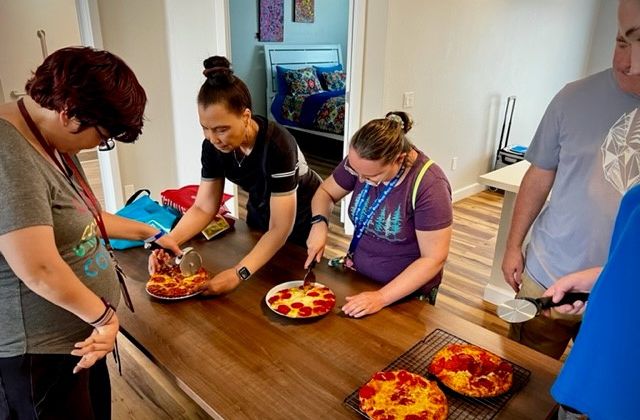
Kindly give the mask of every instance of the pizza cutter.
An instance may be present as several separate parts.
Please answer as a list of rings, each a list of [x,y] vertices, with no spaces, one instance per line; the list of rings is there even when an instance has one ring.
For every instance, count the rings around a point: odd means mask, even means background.
[[[536,316],[540,314],[542,310],[566,304],[571,304],[578,300],[586,302],[590,293],[574,292],[571,293],[566,293],[562,299],[556,303],[553,302],[551,297],[529,298],[518,298],[506,301],[497,307],[497,315],[502,319],[510,323],[521,323],[532,319]]]
[[[196,274],[202,265],[202,257],[196,250],[191,247],[187,247],[182,250],[182,255],[176,257],[175,260],[176,265],[178,265],[182,274],[186,276],[190,276]]]

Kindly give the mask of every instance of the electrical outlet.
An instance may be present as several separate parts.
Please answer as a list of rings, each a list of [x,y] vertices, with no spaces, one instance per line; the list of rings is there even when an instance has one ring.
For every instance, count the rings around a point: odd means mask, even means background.
[[[134,194],[135,190],[135,189],[133,184],[127,184],[125,185],[124,186],[124,192],[125,200],[126,200]]]
[[[403,108],[411,108],[414,106],[415,102],[415,95],[413,91],[408,91],[410,92],[404,92],[403,95]]]
[[[457,169],[458,157],[453,157],[451,160],[451,170],[455,170],[454,171]]]

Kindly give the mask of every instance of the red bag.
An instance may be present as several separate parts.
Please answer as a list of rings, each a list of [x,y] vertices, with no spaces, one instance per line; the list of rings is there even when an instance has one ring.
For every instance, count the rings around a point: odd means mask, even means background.
[[[174,208],[183,214],[194,204],[199,185],[188,185],[178,189],[169,189],[161,192],[161,200],[163,205]],[[223,215],[230,212],[225,203],[234,196],[224,193],[222,199],[220,209],[218,214]]]

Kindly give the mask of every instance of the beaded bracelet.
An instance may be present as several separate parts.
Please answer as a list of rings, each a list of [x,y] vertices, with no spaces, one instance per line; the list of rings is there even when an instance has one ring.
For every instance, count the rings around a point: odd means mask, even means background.
[[[106,325],[112,318],[115,314],[115,308],[104,297],[100,297],[105,306],[105,310],[99,318],[95,321],[88,323],[95,328]]]

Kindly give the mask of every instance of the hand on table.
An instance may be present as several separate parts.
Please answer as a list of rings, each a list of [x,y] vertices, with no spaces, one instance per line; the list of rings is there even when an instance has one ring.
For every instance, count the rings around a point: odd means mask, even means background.
[[[342,307],[342,311],[347,315],[355,318],[359,318],[365,315],[369,315],[377,312],[384,308],[386,305],[384,301],[382,293],[379,291],[369,291],[360,293],[354,296],[350,296],[346,297],[347,303]]]
[[[521,276],[524,269],[524,258],[521,250],[518,248],[511,249],[507,248],[503,257],[502,270],[505,281],[509,284],[516,293],[519,291],[522,282],[522,278]]]
[[[211,279],[205,284],[205,288],[202,295],[206,296],[224,294],[233,291],[240,283],[240,279],[234,268],[230,268],[219,273]]]
[[[88,338],[81,342],[75,343],[75,349],[70,352],[75,356],[81,356],[80,360],[74,368],[72,373],[76,373],[83,369],[87,369],[94,365],[99,360],[112,351],[113,351],[119,327],[119,322],[116,314],[114,314],[108,323],[102,326],[96,327]]]

